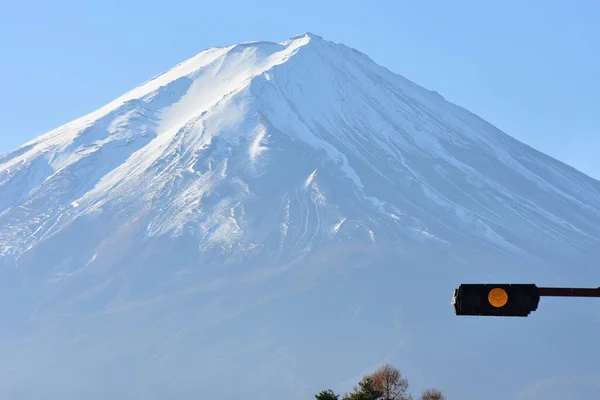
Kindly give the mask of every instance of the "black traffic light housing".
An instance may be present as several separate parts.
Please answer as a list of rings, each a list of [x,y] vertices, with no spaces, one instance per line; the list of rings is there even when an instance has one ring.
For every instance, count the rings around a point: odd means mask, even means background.
[[[525,317],[537,309],[540,298],[538,287],[534,284],[462,284],[455,290],[452,302],[456,315],[487,316],[502,316]]]

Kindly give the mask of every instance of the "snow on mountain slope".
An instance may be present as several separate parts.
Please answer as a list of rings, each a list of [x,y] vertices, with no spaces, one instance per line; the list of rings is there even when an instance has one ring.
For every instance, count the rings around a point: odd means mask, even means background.
[[[386,361],[398,362],[417,389],[439,383],[451,398],[514,398],[517,391],[552,374],[572,374],[567,365],[578,365],[577,373],[597,373],[597,358],[588,351],[595,345],[600,317],[592,307],[545,314],[543,305],[524,332],[522,325],[455,319],[448,302],[455,283],[465,280],[530,280],[585,285],[595,272],[600,242],[600,183],[510,137],[474,115],[378,65],[360,52],[306,33],[282,43],[253,42],[204,51],[92,113],[56,129],[0,157],[0,265],[0,360],[0,397],[15,399],[197,399],[199,393],[208,398],[306,399],[327,386],[346,391],[366,369]],[[489,387],[497,387],[497,375],[481,370],[493,358],[505,383],[490,395]],[[573,326],[584,315],[589,329],[561,332],[560,326]],[[563,342],[566,350],[551,350]]]
[[[0,257],[10,260],[59,233],[79,218],[133,211],[127,218],[142,218],[146,236],[195,234],[202,249],[217,246],[227,252],[257,251],[267,243],[291,244],[298,251],[345,234],[373,240],[432,240],[440,244],[468,240],[482,241],[502,251],[513,253],[573,255],[595,242],[600,234],[600,183],[520,143],[465,110],[379,66],[357,51],[306,33],[283,43],[248,43],[205,51],[156,77],[95,112],[63,126],[0,158]],[[294,229],[289,228],[291,214],[297,218]]]

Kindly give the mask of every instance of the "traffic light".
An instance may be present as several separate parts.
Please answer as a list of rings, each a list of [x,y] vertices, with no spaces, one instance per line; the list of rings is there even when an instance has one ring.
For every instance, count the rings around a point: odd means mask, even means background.
[[[537,309],[540,298],[538,287],[534,284],[462,284],[455,290],[452,302],[457,315],[490,316],[502,316],[525,317]]]

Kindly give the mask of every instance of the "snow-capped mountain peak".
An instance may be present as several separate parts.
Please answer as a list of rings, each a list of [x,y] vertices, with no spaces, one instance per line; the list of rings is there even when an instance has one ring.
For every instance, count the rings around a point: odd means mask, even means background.
[[[129,218],[142,218],[146,236],[191,233],[204,245],[217,243],[229,252],[232,248],[257,250],[269,242],[261,235],[280,235],[286,206],[297,212],[296,241],[305,240],[302,250],[331,239],[345,229],[333,229],[344,219],[348,237],[379,238],[385,240],[430,240],[442,244],[465,240],[483,241],[506,253],[536,253],[541,250],[573,255],[591,243],[598,233],[600,194],[597,182],[525,146],[466,111],[378,65],[361,53],[311,34],[301,34],[282,43],[252,42],[206,50],[148,81],[96,111],[51,132],[0,158],[0,254],[11,259],[67,229],[79,219],[90,215],[119,214],[125,209],[137,210]],[[273,223],[257,232],[250,219],[269,220]],[[315,171],[319,171],[308,187],[301,187]],[[319,220],[310,222],[311,207]],[[564,207],[576,209],[578,213],[563,212]],[[281,244],[282,237],[268,239]]]

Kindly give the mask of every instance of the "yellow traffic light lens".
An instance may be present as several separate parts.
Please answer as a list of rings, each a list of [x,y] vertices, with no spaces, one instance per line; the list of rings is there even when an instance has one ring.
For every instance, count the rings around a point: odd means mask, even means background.
[[[494,288],[489,292],[488,296],[488,300],[491,305],[497,308],[498,308],[502,307],[506,305],[508,301],[508,295],[506,291],[504,289],[500,288]]]

